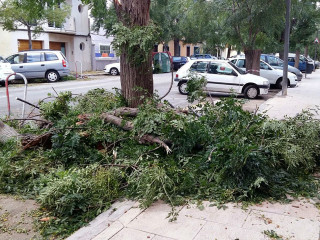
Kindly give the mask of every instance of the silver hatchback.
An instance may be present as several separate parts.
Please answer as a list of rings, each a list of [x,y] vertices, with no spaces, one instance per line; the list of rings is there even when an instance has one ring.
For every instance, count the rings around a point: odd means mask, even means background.
[[[27,79],[42,78],[46,78],[48,82],[54,82],[58,80],[62,77],[69,75],[70,71],[68,62],[67,62],[66,58],[61,51],[49,50],[30,50],[26,51],[23,51],[5,58],[11,65],[12,69],[14,72],[23,74]],[[18,78],[18,76],[15,77]]]

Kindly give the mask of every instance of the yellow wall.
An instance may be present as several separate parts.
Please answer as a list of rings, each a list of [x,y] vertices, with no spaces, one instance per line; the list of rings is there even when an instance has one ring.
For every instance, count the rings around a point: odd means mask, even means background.
[[[190,56],[194,54],[194,48],[195,46],[200,48],[200,53],[201,51],[201,44],[195,44],[197,45],[185,43],[182,41],[181,40],[179,44],[180,46],[180,56],[187,56],[187,48],[189,45],[190,49]],[[174,43],[173,41],[169,41],[168,45],[169,47],[169,51],[173,57],[175,55],[174,52]],[[162,52],[163,50],[163,44],[159,44],[158,47],[158,52]]]

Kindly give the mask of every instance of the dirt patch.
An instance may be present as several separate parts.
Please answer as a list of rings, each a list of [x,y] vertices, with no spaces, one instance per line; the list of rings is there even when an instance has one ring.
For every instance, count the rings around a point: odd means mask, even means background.
[[[35,231],[33,223],[33,215],[39,207],[34,200],[25,200],[19,199],[13,196],[7,195],[0,195],[0,240],[20,240],[41,239],[40,234]]]

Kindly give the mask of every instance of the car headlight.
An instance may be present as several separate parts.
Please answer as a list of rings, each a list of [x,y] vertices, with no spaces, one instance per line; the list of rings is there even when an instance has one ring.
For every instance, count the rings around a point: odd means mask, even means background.
[[[269,85],[269,81],[263,81],[263,85]]]

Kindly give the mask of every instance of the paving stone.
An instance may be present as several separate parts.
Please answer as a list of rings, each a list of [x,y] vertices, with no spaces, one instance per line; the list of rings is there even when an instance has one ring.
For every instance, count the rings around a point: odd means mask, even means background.
[[[135,229],[153,233],[161,236],[171,238],[184,240],[193,239],[205,223],[205,221],[203,220],[191,218],[180,214],[175,222],[169,222],[168,215],[171,210],[170,206],[161,202],[157,202],[147,209],[136,218],[127,225],[129,228],[133,228]]]
[[[152,237],[152,240],[176,240],[176,239],[164,237],[156,235],[153,239]]]
[[[283,215],[274,213],[252,210],[243,226],[243,228],[261,232],[270,230],[274,230],[278,234],[285,238],[292,240],[319,240],[320,222],[308,219],[304,219]]]
[[[125,226],[126,226],[134,219],[140,214],[144,211],[144,210],[138,207],[133,207],[120,217],[118,220],[120,222]]]
[[[217,222],[215,223],[227,224],[231,226],[241,227],[244,223],[246,218],[247,218],[250,211],[251,210],[244,210],[234,204],[226,204],[227,209],[219,209],[215,206],[209,206],[213,204],[209,202],[203,202],[204,209],[200,210],[195,204],[186,206],[180,211],[180,215],[183,215],[188,217],[200,219],[208,221]]]
[[[77,231],[67,238],[67,240],[85,240],[92,239],[103,231],[115,221],[119,218],[127,211],[133,206],[137,203],[136,202],[130,201],[119,201],[112,204],[112,205],[108,210],[102,213],[92,221],[90,222],[88,226],[81,228]]]
[[[301,199],[298,201],[296,200],[288,204],[264,202],[262,204],[251,206],[248,208],[261,211],[275,213],[291,216],[304,219],[304,218],[313,220],[320,221],[320,215],[319,211],[316,206],[312,204],[309,200],[305,199]]]
[[[156,235],[142,231],[137,230],[128,228],[124,228],[113,237],[109,239],[112,240],[150,240]],[[103,239],[106,240],[108,239]]]
[[[207,222],[194,239],[195,240],[232,240],[238,239],[239,240],[264,240],[266,239],[264,234],[259,231],[250,230],[237,227],[233,227],[228,225],[210,222]]]
[[[121,222],[117,221],[114,222],[98,235],[91,240],[104,240],[109,239],[124,228],[124,227]]]

